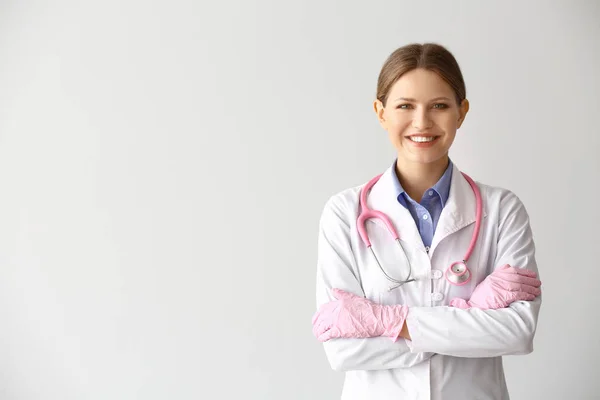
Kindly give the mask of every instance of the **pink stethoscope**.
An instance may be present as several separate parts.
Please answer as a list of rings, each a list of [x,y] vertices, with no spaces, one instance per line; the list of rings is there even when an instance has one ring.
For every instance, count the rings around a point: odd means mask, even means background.
[[[387,279],[397,285],[395,286],[389,286],[388,291],[395,289],[409,282],[415,281],[415,278],[411,278],[412,268],[405,251],[401,244],[399,236],[390,219],[383,212],[371,209],[367,205],[367,194],[382,175],[382,173],[369,181],[360,191],[360,203],[361,211],[357,220],[357,228],[360,236],[365,245],[370,249],[379,267]],[[409,267],[409,272],[406,280],[398,280],[391,277],[385,272],[373,250],[372,245],[369,239],[365,224],[368,219],[378,219],[382,221],[395,241],[399,246],[404,256]],[[462,261],[457,261],[451,264],[447,269],[445,273],[446,278],[451,284],[459,286],[468,283],[471,278],[471,273],[467,266],[467,262],[471,255],[475,247],[480,228],[482,212],[482,199],[479,189],[473,180],[463,172],[462,174],[469,183],[476,197],[476,217],[475,226],[469,247]]]

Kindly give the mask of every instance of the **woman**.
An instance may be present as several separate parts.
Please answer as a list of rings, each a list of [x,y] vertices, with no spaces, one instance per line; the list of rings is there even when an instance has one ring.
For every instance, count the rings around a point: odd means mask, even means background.
[[[380,73],[374,107],[378,119],[397,151],[397,159],[370,188],[363,185],[345,190],[329,199],[321,216],[318,250],[317,293],[318,310],[313,319],[313,333],[323,343],[331,368],[347,372],[341,399],[499,399],[509,399],[502,364],[502,356],[531,353],[541,301],[541,283],[538,279],[534,245],[527,212],[519,198],[508,190],[473,182],[452,163],[448,154],[458,129],[464,121],[469,109],[464,82],[458,63],[448,50],[436,44],[412,44],[398,49],[389,56]],[[385,213],[401,239],[396,244],[383,220],[374,218],[358,224],[359,214],[368,208]],[[361,189],[365,189],[365,205],[360,202]]]

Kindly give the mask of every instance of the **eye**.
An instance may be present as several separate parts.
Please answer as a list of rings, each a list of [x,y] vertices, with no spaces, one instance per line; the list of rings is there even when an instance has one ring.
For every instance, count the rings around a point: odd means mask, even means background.
[[[443,109],[448,108],[448,105],[443,103],[438,103],[434,104],[433,108],[436,109]]]
[[[412,108],[412,105],[410,104],[401,104],[396,107],[399,109],[408,109]]]

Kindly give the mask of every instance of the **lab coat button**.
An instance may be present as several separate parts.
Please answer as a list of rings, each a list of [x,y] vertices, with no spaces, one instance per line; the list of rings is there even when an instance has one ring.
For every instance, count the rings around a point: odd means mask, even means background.
[[[439,279],[441,278],[443,274],[441,270],[432,270],[431,273],[432,278],[435,279]]]
[[[432,293],[432,299],[435,301],[441,301],[444,297],[445,296],[441,293],[437,292],[436,293]]]

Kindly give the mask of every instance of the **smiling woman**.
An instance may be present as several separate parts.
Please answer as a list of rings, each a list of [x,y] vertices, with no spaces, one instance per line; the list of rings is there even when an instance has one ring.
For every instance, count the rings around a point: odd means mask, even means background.
[[[388,132],[390,140],[398,152],[398,170],[401,180],[407,180],[407,192],[412,198],[420,199],[425,189],[436,181],[425,182],[421,179],[411,179],[402,175],[415,170],[415,164],[426,165],[433,178],[448,167],[447,154],[454,140],[457,130],[462,124],[469,109],[464,80],[458,64],[453,56],[442,46],[435,44],[413,44],[398,49],[390,55],[384,64],[380,73],[377,86],[377,97],[374,103],[374,108],[381,126]],[[410,184],[414,180],[421,184]]]
[[[385,62],[379,76],[374,107],[377,118],[398,153],[390,168],[365,184],[347,189],[331,197],[322,212],[318,245],[317,290],[318,309],[313,318],[313,334],[323,343],[332,369],[347,371],[342,399],[478,399],[503,400],[509,398],[502,363],[502,355],[531,353],[541,300],[534,245],[527,212],[518,197],[508,190],[475,182],[450,161],[449,150],[469,110],[464,80],[454,55],[438,44],[412,44],[395,50]]]

